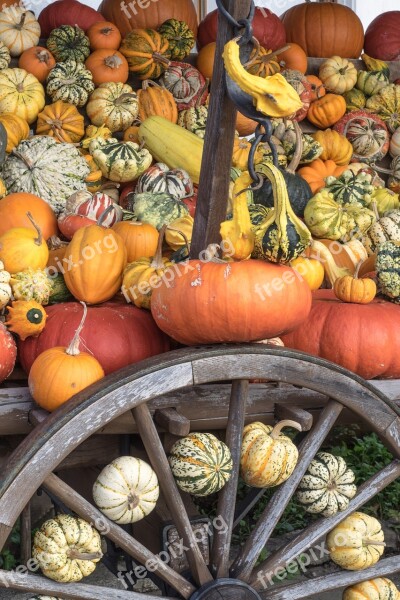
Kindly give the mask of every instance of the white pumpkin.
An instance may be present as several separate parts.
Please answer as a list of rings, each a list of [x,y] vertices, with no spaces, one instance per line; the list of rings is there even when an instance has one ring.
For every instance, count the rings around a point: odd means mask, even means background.
[[[354,484],[355,476],[342,457],[336,457],[331,454],[324,452],[319,452],[309,466],[306,473],[302,479],[297,490],[296,497],[308,513],[315,514],[321,514],[324,516],[331,516],[346,509],[351,498],[355,496],[357,489],[356,485]]]
[[[331,560],[343,568],[349,570],[362,570],[372,566],[378,562],[384,551],[385,546],[383,533],[380,522],[375,518],[360,512],[354,512],[345,519],[328,534],[327,539],[327,546],[330,553]]]
[[[400,127],[398,127],[393,133],[390,141],[389,152],[392,157],[393,158],[400,155]]]
[[[3,309],[10,301],[12,297],[12,290],[10,284],[11,276],[9,272],[4,269],[4,263],[0,260],[0,309]]]
[[[61,514],[45,522],[37,532],[34,537],[32,556],[37,562],[46,577],[59,582],[77,582],[89,575],[95,570],[97,562],[102,558],[101,537],[97,530],[84,520],[65,514]]]
[[[159,488],[157,476],[149,464],[142,460],[131,456],[124,456],[116,459],[101,471],[93,487],[93,497],[96,504],[107,517],[120,524],[134,523],[146,517],[154,508],[159,496]]]
[[[39,23],[32,12],[20,6],[14,5],[4,9],[0,14],[0,39],[9,49],[11,56],[18,57],[26,50],[37,45],[39,41],[41,31]]]
[[[345,590],[343,596],[343,600],[400,600],[400,593],[394,583],[390,580],[386,578],[377,578],[375,579],[363,582],[350,587]]]

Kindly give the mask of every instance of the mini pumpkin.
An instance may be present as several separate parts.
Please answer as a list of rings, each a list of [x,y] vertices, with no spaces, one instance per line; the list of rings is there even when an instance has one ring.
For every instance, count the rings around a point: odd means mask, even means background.
[[[328,91],[337,94],[342,94],[352,89],[357,81],[357,70],[352,62],[345,58],[341,58],[340,56],[332,56],[332,57],[324,60],[320,66],[319,71],[319,77]]]
[[[340,166],[334,161],[330,159],[324,160],[318,158],[307,165],[299,169],[297,174],[306,180],[314,194],[325,187],[325,179],[330,176],[339,177],[346,169],[347,165]]]
[[[291,261],[290,266],[296,271],[305,279],[309,286],[312,292],[320,288],[324,280],[325,274],[324,267],[320,261],[314,258],[309,258],[301,256]]]
[[[172,446],[168,460],[177,485],[182,490],[196,496],[206,496],[218,492],[227,482],[231,475],[233,467],[232,459],[229,447],[211,433],[192,433],[179,440]]]
[[[37,302],[33,300],[28,301],[22,300],[15,300],[8,308],[8,313],[6,319],[7,328],[17,334],[23,342],[28,337],[37,337],[44,329],[46,322],[47,315],[43,307]]]
[[[129,72],[127,60],[121,53],[115,50],[111,51],[107,49],[100,49],[95,51],[86,59],[85,64],[86,68],[92,73],[94,85],[98,86],[103,83],[110,82],[119,82],[124,83],[128,80]]]
[[[362,110],[356,110],[348,113],[337,121],[334,127],[335,130],[347,137],[353,147],[353,155],[352,160],[362,162],[373,163],[382,159],[387,153],[389,148],[390,138],[388,130],[385,123],[376,114]]]
[[[333,160],[338,166],[348,165],[353,153],[353,147],[347,138],[342,134],[329,128],[327,129],[318,131],[311,136],[322,146],[323,150],[319,158],[324,161]]]
[[[14,298],[16,300],[35,301],[42,305],[48,305],[50,296],[52,289],[52,281],[48,276],[46,270],[36,270],[29,268],[21,272],[14,273],[10,281]]]
[[[154,193],[167,193],[175,198],[180,199],[191,197],[194,193],[193,184],[188,173],[182,169],[169,169],[167,165],[163,163],[155,163],[146,170],[138,179],[135,193],[149,192]]]
[[[295,469],[298,459],[298,451],[291,439],[280,432],[285,427],[292,427],[301,432],[301,426],[296,422],[289,420],[285,420],[280,422],[274,427],[258,422],[251,423],[244,428],[242,442],[240,465],[242,478],[247,485],[258,488],[275,487],[288,479]]]
[[[86,34],[89,39],[91,51],[102,49],[113,50],[118,50],[121,42],[121,34],[116,25],[113,23],[106,21],[99,21],[94,23],[87,29]]]
[[[159,236],[158,230],[153,226],[149,224],[135,221],[121,221],[114,224],[111,228],[123,239],[127,252],[127,260],[129,264],[143,257],[148,258],[153,257],[156,253]]]
[[[5,270],[4,265],[2,261],[0,261],[0,310],[4,308],[10,301],[12,297],[12,290],[10,285],[11,275],[8,271]]]
[[[354,472],[348,467],[345,461],[342,457],[338,457],[326,452],[319,452],[310,464],[297,489],[296,498],[308,513],[315,514],[321,514],[326,517],[332,516],[338,512],[346,509],[351,498],[355,496],[357,489],[356,485],[354,484],[355,478]]]
[[[142,85],[142,89],[138,90],[139,108],[138,115],[141,123],[149,117],[157,115],[174,123],[177,123],[178,117],[178,109],[174,97],[170,91],[154,82],[150,80],[145,80]]]
[[[30,133],[30,129],[28,124],[26,120],[16,114],[6,112],[6,113],[0,115],[0,124],[5,128],[7,135],[7,141],[6,152],[9,153],[24,139],[28,138]]]
[[[94,527],[82,519],[65,514],[60,514],[45,522],[35,534],[33,542],[32,556],[37,562],[45,576],[55,581],[62,582],[77,582],[93,572],[102,556],[100,535]]]
[[[125,130],[133,124],[138,115],[139,107],[137,94],[130,85],[119,82],[107,82],[101,84],[90,96],[86,109],[87,114],[91,122],[98,127],[105,126],[112,132],[121,131]]]
[[[157,476],[149,464],[142,460],[131,456],[120,456],[101,470],[93,486],[93,499],[101,511],[110,519],[119,524],[128,524],[137,522],[144,518],[154,509],[159,496],[159,486]]]
[[[333,529],[327,536],[327,546],[330,553],[331,560],[343,568],[349,570],[362,570],[372,566],[378,562],[384,551],[384,534],[380,523],[376,518],[360,512],[354,512]]]
[[[376,295],[377,291],[376,283],[373,279],[366,277],[359,279],[358,274],[362,263],[360,262],[354,274],[338,278],[334,284],[334,292],[336,297],[345,302],[348,302],[360,304],[368,304],[373,300]]]
[[[59,28],[53,29],[48,38],[47,43],[47,47],[58,63],[72,60],[76,62],[83,63],[90,53],[90,47],[89,40],[82,29],[76,25],[61,25]]]
[[[87,103],[90,93],[94,91],[95,86],[91,72],[85,68],[84,63],[70,59],[64,62],[58,62],[48,75],[47,82],[46,91],[53,101],[61,100],[77,106],[83,106]]]
[[[56,62],[53,56],[46,48],[39,46],[35,46],[24,51],[20,56],[18,64],[19,68],[24,69],[29,73],[33,74],[37,78],[39,82],[43,83],[46,79],[52,68],[55,66]]]
[[[0,113],[13,113],[25,120],[30,124],[36,120],[38,114],[43,108],[45,104],[45,98],[44,89],[42,85],[35,76],[22,69],[16,68],[8,68],[0,71]]]
[[[179,62],[171,62],[160,79],[160,83],[168,90],[170,91],[175,101],[179,111],[204,104],[208,95],[208,84],[201,73],[193,66],[187,63]]]
[[[80,114],[75,106],[59,100],[54,103],[45,107],[45,108],[38,116],[36,134],[41,135],[50,135],[60,142],[76,143],[80,141],[84,134],[84,117]]]
[[[0,260],[4,263],[5,269],[11,273],[16,273],[24,270],[30,267],[34,269],[44,269],[47,263],[49,252],[46,242],[43,238],[41,230],[33,219],[31,214],[27,213],[34,228],[19,227],[10,229],[0,236]]]
[[[51,412],[66,402],[73,396],[95,382],[103,378],[105,374],[101,365],[96,358],[87,352],[80,352],[80,333],[83,327],[87,313],[86,306],[83,302],[83,317],[68,347],[59,346],[48,349],[37,356],[33,363],[29,373],[28,384],[31,395],[39,406]]]
[[[325,129],[332,126],[342,118],[346,111],[346,103],[342,95],[329,93],[321,98],[311,103],[307,113],[308,120],[314,125],[320,129]]]
[[[89,149],[90,153],[106,178],[114,182],[126,182],[135,180],[152,164],[152,156],[149,151],[132,142],[121,142],[115,138],[103,139],[105,138],[96,138],[90,142]]]
[[[386,578],[377,578],[356,584],[346,589],[343,594],[343,600],[397,600],[400,598],[400,594],[395,584],[390,580]]]
[[[40,26],[32,11],[28,11],[21,6],[15,5],[5,8],[0,14],[0,39],[8,48],[12,57],[20,56],[27,49],[37,45],[39,41],[40,31]]]
[[[126,58],[128,62],[130,71],[134,72],[139,79],[155,79],[159,78],[170,63],[168,59],[169,51],[169,42],[163,36],[153,29],[134,29],[125,37],[120,47],[120,51]]]
[[[184,21],[180,21],[176,19],[168,19],[158,27],[158,32],[169,42],[168,55],[172,60],[182,60],[188,55],[189,55],[196,42],[195,36],[193,32]]]

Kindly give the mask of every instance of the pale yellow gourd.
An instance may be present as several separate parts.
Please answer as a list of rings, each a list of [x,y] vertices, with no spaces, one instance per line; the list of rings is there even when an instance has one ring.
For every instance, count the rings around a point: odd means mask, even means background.
[[[390,580],[386,578],[378,578],[366,581],[347,588],[344,592],[342,600],[400,600],[400,593],[394,583]]]
[[[254,249],[255,235],[250,217],[247,200],[247,181],[248,173],[246,172],[235,180],[233,188],[233,219],[222,222],[220,228],[220,234],[225,247],[229,248],[229,256],[237,260],[244,260],[249,258]]]

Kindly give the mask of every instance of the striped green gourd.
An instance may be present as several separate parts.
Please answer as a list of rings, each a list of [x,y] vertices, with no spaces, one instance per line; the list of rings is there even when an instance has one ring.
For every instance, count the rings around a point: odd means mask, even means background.
[[[233,468],[232,458],[228,447],[211,433],[192,433],[174,443],[169,456],[169,463],[177,484],[180,489],[196,496],[207,496],[219,491],[229,479]]]
[[[208,108],[203,105],[197,107],[193,107],[180,111],[178,117],[178,125],[197,135],[199,138],[204,139],[207,119],[208,115]]]
[[[59,100],[77,106],[83,106],[87,103],[89,96],[95,89],[91,72],[81,63],[74,60],[69,60],[65,62],[60,62],[55,65],[49,74],[47,80],[46,92],[51,98],[54,103]]]
[[[124,182],[131,181],[138,178],[145,170],[149,168],[152,162],[152,156],[149,151],[132,142],[121,142],[115,138],[103,138],[99,137],[92,140],[89,146],[89,151],[98,166],[102,172],[103,176],[112,181],[117,182]]]
[[[47,42],[47,48],[53,55],[57,62],[72,60],[83,63],[90,54],[90,44],[89,39],[81,28],[76,25],[62,25],[51,32]]]
[[[400,242],[400,210],[394,210],[389,212],[383,217],[379,218],[379,214],[376,212],[377,220],[368,230],[362,240],[362,242],[366,249],[369,255],[374,254],[378,249],[380,245],[387,241]]]
[[[327,190],[333,195],[336,202],[346,205],[348,204],[362,206],[368,206],[375,188],[371,183],[372,178],[370,174],[364,172],[354,173],[350,170],[346,170],[338,177],[328,176],[325,181]]]
[[[367,96],[372,96],[380,91],[380,90],[389,85],[389,79],[385,72],[381,71],[359,71],[357,79],[356,88],[362,92]]]
[[[23,140],[12,153],[8,155],[2,169],[2,175],[9,193],[20,192],[29,192],[45,200],[53,209],[58,216],[64,209],[67,200],[75,191],[86,190],[85,180],[90,171],[88,163],[74,145],[69,143],[59,143],[53,138],[49,136],[36,136],[27,140]]]
[[[149,168],[139,177],[136,188],[136,193],[150,192],[153,193],[167,193],[177,199],[181,199],[193,196],[194,192],[193,184],[188,173],[182,169],[170,169],[165,163],[156,163]]]
[[[355,477],[353,471],[349,469],[345,461],[342,457],[336,457],[329,453],[325,452],[320,452],[315,457],[310,464],[297,489],[296,498],[308,513],[315,514],[321,514],[327,517],[335,514],[346,509],[350,500],[356,494],[357,488],[354,483]]]

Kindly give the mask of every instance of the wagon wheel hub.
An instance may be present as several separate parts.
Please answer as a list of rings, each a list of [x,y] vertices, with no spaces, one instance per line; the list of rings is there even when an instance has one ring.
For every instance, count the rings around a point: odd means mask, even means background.
[[[237,579],[233,579],[221,578],[204,585],[200,588],[191,596],[190,600],[261,600],[260,595],[250,586],[244,582]]]

